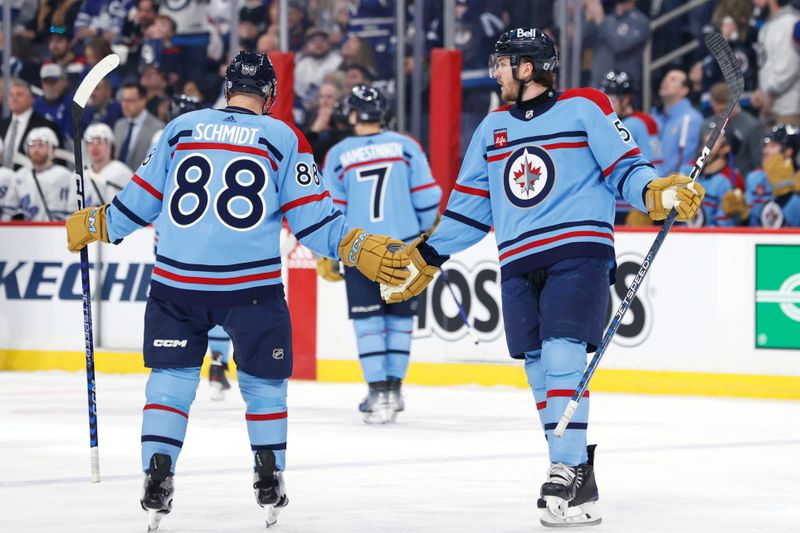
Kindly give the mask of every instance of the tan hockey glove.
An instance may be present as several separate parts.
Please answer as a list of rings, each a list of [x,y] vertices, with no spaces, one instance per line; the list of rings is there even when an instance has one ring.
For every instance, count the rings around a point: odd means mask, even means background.
[[[741,221],[748,218],[750,213],[750,209],[742,192],[740,189],[734,189],[725,193],[722,198],[722,210],[729,216],[738,216]]]
[[[670,211],[674,207],[678,214],[677,221],[687,221],[692,219],[701,206],[705,192],[703,187],[686,176],[674,174],[667,177],[654,179],[648,184],[645,196],[645,204],[651,219],[657,221],[666,219]]]
[[[323,257],[317,258],[317,272],[320,277],[329,282],[334,282],[343,281],[344,278],[339,270],[339,262],[333,259]]]
[[[386,287],[382,286],[381,291],[383,299],[389,303],[396,303],[405,301],[421,293],[431,282],[440,268],[428,264],[417,249],[420,244],[424,242],[425,237],[420,237],[411,243],[406,250],[411,261],[409,268],[411,274],[407,281],[402,285],[396,288]]]
[[[648,226],[652,226],[653,222],[649,216],[635,208],[632,208],[626,217],[625,222],[625,226],[633,226],[637,227]]]
[[[410,275],[407,267],[410,263],[408,255],[404,248],[404,242],[386,236],[368,234],[359,228],[353,228],[342,240],[338,249],[341,261],[347,266],[354,266],[369,279],[390,286],[397,286],[404,282]],[[397,251],[393,252],[388,249],[390,245],[397,246]]]
[[[98,207],[91,207],[80,210],[73,214],[67,219],[66,224],[68,246],[68,250],[73,253],[78,252],[88,244],[99,240],[108,243],[109,241],[107,233],[106,220],[106,211],[108,204]]]
[[[782,154],[775,154],[763,161],[763,169],[769,181],[774,196],[779,197],[791,192],[797,186],[794,177],[794,172],[791,159],[784,158]]]

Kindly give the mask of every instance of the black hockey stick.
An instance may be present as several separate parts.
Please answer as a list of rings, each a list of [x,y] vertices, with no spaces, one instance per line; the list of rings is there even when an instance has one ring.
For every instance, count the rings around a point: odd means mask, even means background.
[[[91,479],[95,484],[100,480],[95,377],[93,331],[89,270],[88,247],[84,247],[80,252],[80,264],[83,299],[84,332],[85,344],[90,446]],[[77,89],[73,98],[72,111],[76,186],[79,211],[85,207],[84,183],[81,142],[82,137],[80,125],[85,107],[92,93],[103,78],[119,65],[120,59],[116,54],[110,54],[97,63],[86,76]]]
[[[562,436],[577,408],[580,400],[594,374],[599,363],[610,343],[653,261],[676,218],[677,212],[673,208],[664,223],[607,330],[591,361],[585,371],[554,432],[557,437]],[[720,67],[729,90],[729,99],[724,115],[724,121],[716,125],[695,163],[690,174],[691,180],[696,180],[704,168],[707,158],[726,124],[743,91],[744,81],[738,61],[725,39],[718,33],[714,32],[707,35],[705,39],[706,44]]]
[[[36,172],[34,168],[31,169],[32,176],[42,201],[43,206],[48,218],[48,221],[51,222],[54,220],[48,206],[39,181]]]
[[[479,344],[479,340],[473,331],[469,323],[467,314],[457,297],[449,281],[446,270],[442,268],[441,272],[442,278],[458,308],[459,313],[467,329],[467,333],[475,345]]]

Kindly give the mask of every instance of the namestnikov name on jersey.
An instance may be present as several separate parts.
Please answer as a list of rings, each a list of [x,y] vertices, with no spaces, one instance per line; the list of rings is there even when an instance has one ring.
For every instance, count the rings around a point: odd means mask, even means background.
[[[428,242],[439,254],[448,255],[476,243],[494,226],[503,277],[518,275],[572,257],[602,257],[614,261],[614,235],[615,191],[638,209],[646,212],[643,195],[647,183],[657,176],[651,164],[643,158],[632,136],[615,114],[607,96],[593,88],[544,93],[527,106],[507,105],[489,114],[474,133],[441,223]]]
[[[265,298],[283,296],[279,239],[282,217],[286,217],[297,238],[318,254],[338,258],[337,246],[349,227],[321,181],[309,144],[298,129],[273,118],[257,115],[245,109],[230,107],[223,110],[205,109],[181,115],[167,125],[157,144],[144,160],[129,183],[114,199],[108,210],[108,235],[112,243],[158,219],[159,241],[150,294],[163,300],[187,303],[238,305]]]

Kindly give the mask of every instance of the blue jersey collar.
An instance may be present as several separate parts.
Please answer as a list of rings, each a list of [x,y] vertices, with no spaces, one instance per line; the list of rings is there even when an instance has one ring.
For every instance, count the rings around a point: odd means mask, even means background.
[[[531,120],[543,114],[555,105],[561,93],[554,90],[548,90],[536,97],[511,106],[509,113],[515,118],[525,121]]]
[[[236,106],[228,106],[220,111],[228,113],[235,113],[252,115],[256,115],[258,114],[248,109]]]

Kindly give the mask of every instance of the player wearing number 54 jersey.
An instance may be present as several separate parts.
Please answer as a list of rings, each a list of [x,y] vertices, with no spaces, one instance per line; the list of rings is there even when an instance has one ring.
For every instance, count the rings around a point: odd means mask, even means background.
[[[282,217],[286,217],[297,238],[318,254],[341,259],[345,264],[358,268],[368,279],[397,284],[408,276],[406,252],[390,253],[386,247],[403,243],[349,226],[323,186],[307,141],[297,129],[266,115],[275,98],[276,78],[267,55],[241,52],[228,67],[225,84],[228,107],[221,110],[201,110],[184,114],[171,121],[128,185],[107,205],[76,212],[67,222],[68,248],[75,252],[94,240],[117,243],[130,233],[158,219],[159,242],[145,315],[144,365],[152,369],[147,385],[142,430],[142,461],[146,476],[141,506],[151,515],[151,528],[171,509],[173,473],[186,431],[190,407],[195,395],[210,328],[220,324],[232,339],[240,389],[246,404],[246,421],[255,463],[255,490],[258,503],[267,509],[267,525],[276,520],[276,511],[288,503],[283,485],[287,428],[286,391],[292,364],[291,328],[281,280],[279,237]]]
[[[593,471],[593,447],[586,448],[589,400],[585,397],[561,439],[552,434],[586,366],[586,354],[600,343],[609,296],[608,286],[615,270],[614,238],[615,192],[655,220],[663,220],[674,206],[681,221],[692,217],[699,207],[704,191],[685,176],[658,177],[650,163],[645,160],[604,94],[591,88],[558,92],[553,89],[553,71],[558,61],[553,41],[538,29],[518,28],[504,33],[497,43],[490,70],[508,104],[487,116],[474,134],[442,220],[430,238],[414,241],[408,249],[415,271],[403,291],[384,290],[389,301],[400,301],[422,291],[448,256],[479,241],[494,225],[502,276],[502,303],[506,338],[511,356],[523,360],[548,445],[551,465],[541,491],[542,523],[549,526],[591,525],[601,522],[595,504],[598,494]]]

